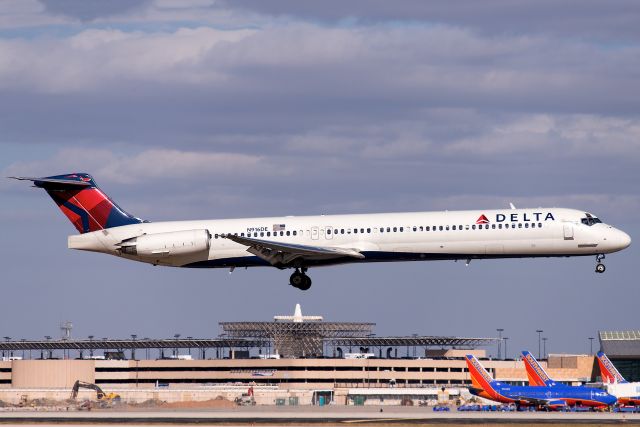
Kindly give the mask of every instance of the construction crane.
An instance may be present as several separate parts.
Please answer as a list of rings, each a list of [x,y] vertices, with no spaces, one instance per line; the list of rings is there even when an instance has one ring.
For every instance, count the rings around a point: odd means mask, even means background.
[[[71,393],[71,399],[74,400],[77,398],[78,392],[80,388],[92,389],[92,390],[96,391],[97,399],[100,402],[111,403],[115,402],[119,402],[121,399],[120,395],[113,393],[105,393],[99,386],[95,384],[77,380],[74,384]]]

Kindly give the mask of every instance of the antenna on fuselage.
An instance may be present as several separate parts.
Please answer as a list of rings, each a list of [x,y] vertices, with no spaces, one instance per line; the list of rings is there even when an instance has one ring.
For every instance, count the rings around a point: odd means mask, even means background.
[[[509,204],[511,209],[514,210],[516,210],[516,208],[513,203],[510,202]]]

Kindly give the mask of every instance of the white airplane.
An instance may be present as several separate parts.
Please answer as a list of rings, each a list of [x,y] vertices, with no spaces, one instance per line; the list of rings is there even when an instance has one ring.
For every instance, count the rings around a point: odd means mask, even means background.
[[[606,254],[626,249],[632,240],[626,233],[602,222],[592,214],[578,210],[559,208],[515,209],[475,211],[459,211],[253,218],[191,221],[147,222],[128,214],[100,190],[91,176],[83,172],[42,178],[10,177],[15,179],[32,181],[35,187],[44,188],[81,234],[68,237],[68,248],[99,252],[156,265],[203,268],[229,268],[231,272],[237,267],[272,266],[280,269],[294,268],[289,284],[305,291],[312,285],[307,270],[311,267],[358,262],[445,260],[466,260],[467,265],[473,259],[545,257],[596,256],[596,272],[603,273],[606,267],[602,262]]]

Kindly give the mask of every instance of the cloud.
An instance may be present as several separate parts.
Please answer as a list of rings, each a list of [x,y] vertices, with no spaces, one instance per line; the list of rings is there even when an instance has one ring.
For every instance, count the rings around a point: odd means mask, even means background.
[[[46,12],[55,15],[59,14],[78,19],[82,21],[90,21],[100,17],[121,15],[136,9],[150,4],[152,0],[110,0],[106,1],[100,0],[38,0],[44,5]]]
[[[2,172],[5,176],[37,176],[76,172],[91,172],[97,180],[115,183],[155,182],[159,179],[166,180],[190,178],[195,180],[222,177],[230,178],[239,174],[252,177],[285,173],[287,171],[267,162],[260,156],[231,153],[194,152],[165,149],[152,149],[143,151],[134,155],[126,154],[118,154],[112,151],[79,147],[62,149],[49,159],[26,162],[16,162],[5,168]]]

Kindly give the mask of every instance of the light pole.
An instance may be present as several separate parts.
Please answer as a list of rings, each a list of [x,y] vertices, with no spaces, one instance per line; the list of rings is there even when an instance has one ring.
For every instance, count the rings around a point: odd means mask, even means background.
[[[590,337],[588,338],[590,341],[590,354],[593,355],[593,343],[594,337]]]
[[[541,333],[544,332],[543,330],[539,329],[535,331],[538,333],[538,345],[539,343],[538,359],[541,359]]]
[[[504,342],[504,358],[505,360],[508,359],[507,345],[508,337],[505,337],[503,338]]]
[[[178,339],[180,338],[181,334],[177,333],[178,334],[174,334],[174,337],[176,341],[175,353],[174,353],[176,360],[178,357]]]
[[[50,348],[48,352],[49,353],[48,356],[49,360],[52,356],[52,351]],[[47,340],[48,343],[50,341],[52,337],[47,335],[46,337],[45,335],[45,339]]]
[[[135,355],[135,341],[137,337],[137,334],[132,334],[130,335],[131,337],[133,342],[131,350],[131,358],[132,360],[136,360]]]
[[[90,335],[88,336],[90,343],[90,349],[89,347],[90,352],[90,356],[92,359],[94,355],[93,342],[94,335]]]
[[[544,337],[542,338],[543,342],[543,354],[545,360],[547,357],[546,346],[546,342],[548,338],[546,337]]]
[[[497,328],[496,330],[498,333],[498,339],[499,337],[498,346],[497,359],[501,359],[501,351],[502,337],[502,333],[504,330],[504,328]]]

